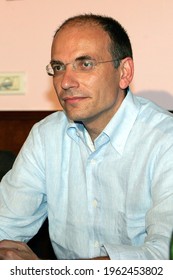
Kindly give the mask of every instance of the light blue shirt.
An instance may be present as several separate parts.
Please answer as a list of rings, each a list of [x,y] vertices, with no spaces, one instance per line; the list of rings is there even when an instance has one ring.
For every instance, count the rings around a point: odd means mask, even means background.
[[[112,259],[167,259],[170,237],[173,226],[173,118],[170,113],[166,112],[151,102],[143,98],[134,96],[129,91],[118,111],[103,131],[95,141],[93,145],[82,124],[77,124],[68,120],[64,112],[56,112],[35,125],[31,131],[15,162],[13,169],[3,178],[0,189],[0,239],[8,239],[19,240],[27,242],[36,233],[48,214],[50,237],[55,252],[58,259],[71,259],[90,258],[107,255]]]

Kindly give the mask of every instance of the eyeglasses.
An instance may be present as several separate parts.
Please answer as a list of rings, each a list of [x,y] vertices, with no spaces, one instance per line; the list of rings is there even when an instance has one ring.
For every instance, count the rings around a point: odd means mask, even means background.
[[[97,61],[94,59],[89,58],[85,58],[81,57],[83,58],[78,58],[74,61],[70,63],[67,63],[65,64],[59,61],[51,61],[46,67],[47,74],[51,76],[55,77],[59,76],[66,71],[66,67],[71,64],[74,71],[80,73],[86,73],[90,72],[99,64],[111,62],[120,61],[120,59],[116,59],[104,61]]]

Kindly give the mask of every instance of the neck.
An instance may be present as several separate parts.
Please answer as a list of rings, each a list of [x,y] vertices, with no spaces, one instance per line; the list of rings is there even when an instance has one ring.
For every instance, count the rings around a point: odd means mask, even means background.
[[[109,109],[106,113],[106,111],[99,114],[93,119],[88,119],[83,121],[83,124],[88,132],[93,142],[101,133],[118,110],[121,104],[124,99],[125,95],[123,94],[119,100],[118,104],[114,107],[113,106],[112,111],[109,107]]]
[[[93,143],[94,143],[94,140],[99,136],[102,131],[103,130],[101,130],[97,128],[91,127],[93,128],[87,127],[84,125],[90,136]]]

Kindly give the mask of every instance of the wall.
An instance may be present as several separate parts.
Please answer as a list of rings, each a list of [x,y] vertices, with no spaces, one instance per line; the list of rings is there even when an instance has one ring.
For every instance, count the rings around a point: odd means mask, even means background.
[[[26,72],[26,91],[24,95],[0,95],[0,110],[53,110],[59,108],[56,96],[52,87],[52,79],[46,75],[45,66],[50,61],[50,48],[53,34],[56,29],[63,20],[70,16],[88,12],[99,13],[111,16],[119,20],[127,30],[132,42],[134,52],[135,70],[135,76],[131,87],[134,93],[148,97],[168,109],[173,109],[173,89],[172,68],[173,56],[172,52],[173,46],[173,18],[172,14],[173,8],[173,0],[147,0],[143,1],[135,0],[89,0],[85,1],[77,0],[12,0],[0,0],[0,72],[12,71],[13,72]]]

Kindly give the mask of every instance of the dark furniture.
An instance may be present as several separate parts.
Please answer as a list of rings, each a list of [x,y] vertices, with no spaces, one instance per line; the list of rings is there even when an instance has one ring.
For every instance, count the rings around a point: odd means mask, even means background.
[[[0,181],[4,175],[11,169],[13,164],[16,157],[14,153],[12,151],[0,150]]]

